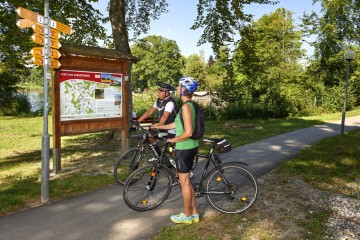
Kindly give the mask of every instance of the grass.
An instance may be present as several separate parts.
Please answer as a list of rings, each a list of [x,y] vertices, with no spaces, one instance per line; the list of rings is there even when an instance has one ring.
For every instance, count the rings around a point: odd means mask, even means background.
[[[41,141],[43,129],[43,117],[5,117],[1,116],[0,122],[0,217],[35,206],[40,204],[41,164]],[[55,201],[99,189],[114,184],[112,173],[112,167],[120,153],[120,140],[113,139],[107,132],[67,137],[62,137],[62,171],[57,175],[51,174],[50,185],[50,200]],[[283,173],[301,177],[316,187],[329,191],[342,193],[359,199],[359,184],[352,184],[360,179],[359,151],[360,131],[355,131],[344,136],[326,139],[312,148],[306,149],[293,161],[286,162],[280,168]],[[236,147],[286,132],[327,122],[341,119],[341,113],[314,117],[283,119],[243,119],[219,122],[215,121],[208,121],[206,127],[207,137],[225,137]],[[165,227],[157,239],[199,239],[198,235],[207,237],[202,239],[238,238],[239,232],[236,228],[240,224],[259,227],[250,218],[243,221],[243,215],[219,215],[207,223],[190,226]],[[259,239],[275,239],[268,228],[264,228]],[[360,109],[348,112],[346,117],[360,115]],[[206,224],[213,224],[216,223],[215,231],[210,233]],[[257,230],[250,228],[242,235],[245,239],[248,234],[252,234]],[[309,229],[317,220],[310,220],[302,225],[309,223]],[[216,228],[225,230],[220,234]],[[52,132],[50,124],[48,133]],[[252,216],[256,217],[256,211]],[[320,213],[319,218],[324,214]]]
[[[216,214],[212,216],[201,216],[202,220],[200,224],[186,225],[171,225],[164,227],[154,239],[327,239],[326,222],[333,212],[329,209],[318,207],[314,208],[310,203],[314,197],[310,192],[303,196],[298,189],[289,184],[294,178],[300,179],[315,188],[323,191],[327,194],[340,194],[351,198],[360,199],[360,128],[342,136],[340,135],[324,139],[304,150],[295,158],[281,164],[276,171],[276,182],[271,182],[266,185],[269,189],[260,188],[260,198],[255,205],[245,213],[236,215]],[[319,205],[316,201],[311,204]],[[322,198],[328,195],[321,194]]]
[[[280,172],[298,176],[310,183],[313,187],[330,192],[344,195],[355,198],[360,199],[360,185],[355,183],[360,183],[360,131],[353,131],[345,135],[326,139],[325,139],[309,148],[302,151],[294,160],[286,162],[279,167]]]

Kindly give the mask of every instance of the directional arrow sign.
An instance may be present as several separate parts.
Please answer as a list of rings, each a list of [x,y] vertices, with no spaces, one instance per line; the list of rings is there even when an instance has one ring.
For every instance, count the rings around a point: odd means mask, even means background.
[[[27,28],[31,27],[35,24],[37,23],[33,21],[28,19],[19,19],[16,24],[19,28]]]
[[[36,33],[34,34],[33,34],[31,38],[32,38],[34,42],[39,44],[44,45],[44,36],[40,34]],[[50,39],[49,47],[50,46],[52,48],[59,49],[61,46],[60,42],[58,40],[54,39]]]
[[[44,26],[39,24],[36,24],[32,26],[33,30],[37,33],[39,33],[43,35],[44,35]],[[49,36],[50,38],[59,39],[61,36],[60,32],[54,29],[50,29],[50,34]]]
[[[16,13],[17,13],[19,17],[27,19],[37,23],[44,24],[45,18],[45,17],[37,13],[31,11],[27,9],[20,7],[16,9]],[[64,24],[50,19],[50,23],[49,25],[50,27],[69,35],[72,33],[72,29],[68,26]]]
[[[39,65],[42,66],[44,65],[44,61],[43,57],[39,56],[34,56],[32,59],[32,60],[35,65]],[[59,68],[61,65],[59,61],[55,59],[50,59],[50,65],[48,65],[52,68]]]
[[[31,54],[34,56],[44,56],[44,48],[40,47],[36,47],[31,50]],[[61,54],[58,50],[54,49],[50,49],[50,55],[49,57],[56,59],[60,58],[61,56]]]

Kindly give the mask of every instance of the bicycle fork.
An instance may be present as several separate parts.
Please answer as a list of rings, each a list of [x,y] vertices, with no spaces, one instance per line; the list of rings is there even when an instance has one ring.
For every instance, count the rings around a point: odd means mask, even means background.
[[[152,169],[150,175],[149,181],[148,182],[146,186],[146,190],[147,188],[150,192],[151,191],[153,190],[157,180],[157,176],[159,171],[157,169],[153,168]]]

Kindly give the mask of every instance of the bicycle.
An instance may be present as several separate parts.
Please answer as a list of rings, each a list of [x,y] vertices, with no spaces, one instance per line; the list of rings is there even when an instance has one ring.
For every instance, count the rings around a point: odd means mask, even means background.
[[[142,137],[142,141],[138,143],[137,147],[130,148],[126,151],[118,158],[114,167],[113,173],[115,182],[121,186],[123,186],[126,180],[131,173],[137,169],[144,166],[153,161],[156,161],[160,154],[160,148],[158,145],[156,140],[164,141],[167,137],[167,133],[159,132],[155,130],[150,127],[147,129],[143,128],[137,121],[130,121],[130,123],[134,128],[143,132]],[[172,166],[175,168],[175,161]]]
[[[194,184],[191,180],[197,198],[205,195],[209,204],[220,212],[233,214],[242,212],[246,210],[255,202],[258,192],[257,182],[253,175],[248,170],[243,167],[246,163],[236,162],[221,163],[221,159],[219,153],[214,155],[214,151],[218,145],[225,141],[225,139],[208,138],[202,140],[212,145],[208,154],[197,154],[195,160],[195,164],[200,157],[205,158],[206,162],[199,182]],[[167,167],[166,162],[167,145],[162,148],[161,154],[157,161],[152,162],[153,164],[138,169],[129,176],[124,186],[123,193],[123,197],[126,204],[135,211],[145,211],[153,209],[161,205],[167,198],[172,190],[175,173]],[[207,171],[211,162],[214,167],[209,172]]]

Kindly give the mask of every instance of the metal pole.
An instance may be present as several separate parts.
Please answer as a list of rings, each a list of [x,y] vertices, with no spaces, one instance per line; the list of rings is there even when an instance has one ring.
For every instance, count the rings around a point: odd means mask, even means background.
[[[41,158],[42,162],[41,188],[41,202],[46,204],[49,200],[49,152],[50,146],[49,142],[48,125],[48,82],[50,79],[50,73],[48,73],[49,65],[49,58],[50,50],[49,46],[50,42],[49,35],[49,0],[44,0],[44,59],[44,113],[43,111],[44,116],[44,120],[43,127],[44,125],[42,140],[42,154]]]
[[[347,91],[348,93],[348,83],[350,68],[350,60],[346,60],[348,61],[347,71],[347,75],[345,89],[344,99],[344,103],[342,115],[341,128],[341,133],[343,136],[344,132],[344,127],[346,111]]]

